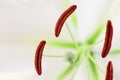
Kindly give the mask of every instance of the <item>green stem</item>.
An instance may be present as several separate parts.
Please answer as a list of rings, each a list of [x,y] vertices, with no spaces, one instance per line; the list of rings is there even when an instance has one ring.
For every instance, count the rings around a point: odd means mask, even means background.
[[[90,73],[89,68],[88,65],[89,67],[88,60],[89,60],[87,55],[86,62],[86,66],[88,78],[88,80],[90,80]]]
[[[103,74],[104,75],[106,74],[104,72],[100,67],[95,61],[91,55],[89,53],[89,56],[88,56],[90,60],[94,63],[97,68],[98,66],[98,68]]]
[[[67,48],[76,49],[76,47],[74,43],[72,42],[66,41],[56,40],[58,41],[54,40],[51,40],[47,41],[48,45],[54,46],[54,47]],[[80,46],[83,45],[81,43],[77,43],[79,47]]]
[[[74,43],[76,47],[76,48],[80,48],[79,47],[75,40],[69,27],[67,23],[65,23],[67,28],[72,40]]]
[[[111,51],[110,50],[110,54],[120,54],[120,49],[116,49]]]
[[[78,66],[80,66],[85,56],[86,50],[85,51],[84,47],[80,47],[77,53],[77,58],[75,60],[75,64]]]
[[[71,80],[74,80],[74,78],[78,70],[78,68],[76,68],[76,69],[72,76]]]
[[[94,43],[102,32],[104,30],[105,26],[105,22],[104,22],[101,24],[100,25],[91,36],[87,39],[86,43],[89,44],[89,45]]]
[[[93,79],[91,80],[101,80],[99,74],[98,70],[96,66],[93,62],[89,57],[90,54],[93,58],[94,55],[91,53],[92,54],[88,53],[88,61],[91,72],[91,75]]]
[[[61,72],[63,73],[56,79],[58,80],[62,80],[72,71],[74,67],[71,65],[70,65],[63,71],[65,72]]]
[[[60,56],[56,55],[43,55],[43,57],[49,57],[54,58],[52,57],[57,58],[62,58],[66,56],[62,56],[58,55]]]
[[[103,40],[98,40],[100,41],[93,43],[95,44],[88,45],[88,48],[91,48],[100,43],[105,39],[101,39]]]

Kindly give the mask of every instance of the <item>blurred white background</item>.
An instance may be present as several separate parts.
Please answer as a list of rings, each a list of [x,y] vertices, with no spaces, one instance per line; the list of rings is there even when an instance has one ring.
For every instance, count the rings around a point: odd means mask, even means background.
[[[43,74],[42,76],[38,76],[35,71],[34,66],[34,56],[36,48],[39,42],[44,39],[53,38],[54,40],[54,28],[56,21],[61,13],[65,10],[66,5],[68,5],[70,1],[66,0],[0,0],[0,79],[3,80],[49,80],[59,74],[60,71],[64,68],[66,64],[63,59],[59,59],[53,58],[55,59],[47,58],[43,58]],[[113,44],[119,44],[117,45],[113,45],[112,49],[113,48],[117,48],[120,47],[120,41],[119,43],[120,37],[119,38],[120,34],[119,35],[120,29],[120,23],[119,25],[120,19],[120,9],[119,7],[120,1],[118,0],[76,0],[71,0],[71,3],[74,4],[78,5],[76,12],[78,20],[78,31],[77,37],[78,35],[78,40],[84,41],[96,28],[96,26],[100,24],[102,22],[108,20],[106,19],[111,19],[113,22],[114,28],[115,30]],[[108,60],[113,60],[115,67],[117,67],[118,67],[120,63],[116,61],[120,60],[118,56],[118,58],[111,59],[111,57],[107,57],[109,58],[105,59],[104,58],[105,62],[101,61],[100,63],[104,68],[107,67],[101,64],[106,64]],[[56,50],[52,48],[46,48],[45,54],[46,53],[47,54],[56,53],[61,54],[60,50]],[[65,28],[62,28],[63,32],[60,34],[62,35],[61,39],[66,39],[66,35],[67,33]],[[86,76],[82,74],[80,74],[84,71],[81,71],[81,73],[78,72],[78,76],[76,76],[76,80],[80,80],[77,78],[80,77],[84,80],[85,80]],[[120,72],[120,68],[116,68],[115,71],[116,76]],[[98,61],[102,60],[103,59],[99,58]],[[117,78],[114,80],[118,80],[118,78],[119,77],[114,77]],[[70,39],[68,35],[68,39]],[[103,35],[101,39],[104,37]]]

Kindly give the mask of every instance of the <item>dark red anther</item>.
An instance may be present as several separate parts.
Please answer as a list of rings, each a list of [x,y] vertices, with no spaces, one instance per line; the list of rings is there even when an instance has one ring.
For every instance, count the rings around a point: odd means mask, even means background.
[[[66,10],[62,13],[57,22],[55,28],[55,36],[58,37],[60,33],[63,26],[63,25],[68,17],[74,12],[77,7],[76,5],[73,5],[71,6]]]
[[[113,28],[112,23],[109,19],[106,26],[106,32],[104,44],[102,51],[102,55],[101,53],[102,58],[106,57],[108,54],[110,50],[112,42],[113,32]]]
[[[113,80],[113,66],[111,61],[109,61],[106,69],[106,75],[105,80]]]
[[[35,57],[35,68],[38,75],[41,75],[42,71],[42,65],[41,67],[42,61],[43,50],[46,43],[47,42],[43,40],[43,41],[40,42],[36,50]]]

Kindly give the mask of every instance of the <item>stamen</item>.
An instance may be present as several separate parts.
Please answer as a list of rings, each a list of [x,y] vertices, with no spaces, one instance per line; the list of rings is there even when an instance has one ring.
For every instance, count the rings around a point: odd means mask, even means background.
[[[43,63],[41,63],[43,52],[44,47],[46,43],[47,42],[43,40],[43,41],[40,42],[36,50],[35,57],[35,68],[38,75],[41,75],[42,71],[42,67],[41,64]]]
[[[111,61],[109,61],[106,69],[106,75],[105,80],[113,80],[113,66]]]
[[[58,37],[60,33],[64,23],[69,16],[74,12],[77,7],[76,5],[74,5],[70,6],[67,10],[65,10],[59,18],[56,24],[55,29],[55,36]]]
[[[109,20],[108,20],[106,28],[106,32],[104,44],[102,51],[102,55],[101,53],[102,58],[106,57],[108,54],[110,50],[112,42],[113,32],[112,22]]]

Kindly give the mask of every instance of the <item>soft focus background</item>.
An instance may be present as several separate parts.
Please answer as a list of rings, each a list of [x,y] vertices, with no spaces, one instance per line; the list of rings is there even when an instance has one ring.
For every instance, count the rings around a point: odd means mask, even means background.
[[[77,41],[85,41],[88,36],[93,32],[100,23],[109,19],[111,19],[113,23],[114,27],[114,31],[113,44],[112,49],[116,48],[120,48],[120,41],[119,43],[120,37],[120,14],[120,1],[118,0],[66,0],[0,0],[0,80],[51,80],[59,75],[59,74],[65,67],[68,64],[64,59],[50,58],[43,57],[43,72],[42,76],[38,76],[35,71],[34,66],[34,57],[36,48],[38,44],[41,40],[45,40],[50,39],[57,40],[61,39],[66,40],[71,40],[65,27],[63,27],[61,35],[61,37],[56,39],[54,35],[54,27],[57,20],[61,13],[66,9],[66,5],[72,4],[76,4],[78,7],[76,11],[75,12],[77,16],[78,23],[77,28],[75,35],[76,34]],[[119,80],[120,67],[119,56],[110,56],[106,59],[101,59],[99,54],[98,56],[97,54],[98,61],[101,67],[105,70],[108,60],[112,60],[114,65],[114,73],[115,75],[114,80]],[[44,54],[55,54],[64,55],[64,53],[69,51],[71,50],[61,49],[57,48],[45,47]],[[84,67],[84,63],[83,65],[78,72],[78,75],[76,75],[75,80],[79,80],[80,77],[83,80],[87,80],[86,78]],[[101,50],[99,48],[102,45],[97,46],[96,53],[100,53]],[[100,39],[104,39],[104,36],[101,36]]]

